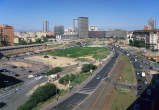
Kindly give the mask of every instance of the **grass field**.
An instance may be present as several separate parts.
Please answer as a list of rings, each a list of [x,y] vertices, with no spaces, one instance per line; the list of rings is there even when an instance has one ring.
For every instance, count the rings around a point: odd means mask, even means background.
[[[109,110],[126,110],[135,100],[136,99],[136,95],[135,91],[124,89],[118,88],[115,93],[115,94],[112,105],[111,104],[111,109]]]
[[[71,82],[72,87],[74,87],[78,85],[79,84],[80,84],[88,78],[91,74],[89,71],[88,73],[84,73],[78,74],[73,82]]]
[[[123,70],[122,71],[121,76],[119,82],[121,82],[127,84],[131,84],[135,85],[137,83],[134,71],[133,69],[133,65],[130,63],[129,58],[125,55],[121,55],[120,57],[119,55],[118,61],[125,61]]]
[[[109,53],[110,53],[110,50],[108,48],[104,47],[74,47],[76,48],[71,48],[67,49],[57,50],[52,52],[48,52],[47,54],[55,56],[59,56],[66,57],[76,58],[84,56],[91,56],[96,59],[102,59],[106,58]]]

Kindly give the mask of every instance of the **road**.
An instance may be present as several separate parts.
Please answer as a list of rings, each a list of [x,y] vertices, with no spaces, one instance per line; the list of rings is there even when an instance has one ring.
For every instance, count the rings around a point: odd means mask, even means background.
[[[22,104],[27,100],[28,100],[29,96],[29,94],[28,94],[33,88],[34,87],[38,84],[42,83],[48,80],[47,79],[47,78],[44,77],[38,80],[33,80],[30,82],[24,85],[10,91],[0,96],[0,100],[5,103],[7,104],[4,108],[3,106],[3,110],[16,110],[18,106]]]
[[[128,56],[135,69],[137,82],[137,90],[138,92],[136,101],[130,105],[131,106],[126,109],[129,110],[158,110],[159,98],[159,79],[159,75],[154,75],[152,76],[149,71],[151,69],[157,71],[159,70],[158,65],[151,62],[144,58],[142,58],[133,53],[126,51],[128,50],[121,49],[119,46],[115,48],[117,48],[123,53]],[[146,83],[148,82],[146,78],[141,74],[145,71],[143,70],[146,70],[146,74],[151,82],[150,84]]]
[[[120,53],[115,53],[114,57],[112,57],[112,58],[104,67],[101,71],[97,74],[96,75],[92,80],[81,89],[73,94],[73,95],[68,98],[62,102],[58,104],[50,110],[71,110],[79,104],[88,96],[95,91],[96,88],[103,78],[104,80],[105,76],[106,78],[108,74],[111,70],[119,54]]]

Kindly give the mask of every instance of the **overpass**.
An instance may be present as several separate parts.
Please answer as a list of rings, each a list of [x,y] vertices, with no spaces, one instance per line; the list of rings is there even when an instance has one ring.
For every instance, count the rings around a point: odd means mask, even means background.
[[[0,47],[0,51],[12,50],[15,49],[28,48],[42,46],[46,44],[33,44],[31,45],[26,45],[12,46]]]

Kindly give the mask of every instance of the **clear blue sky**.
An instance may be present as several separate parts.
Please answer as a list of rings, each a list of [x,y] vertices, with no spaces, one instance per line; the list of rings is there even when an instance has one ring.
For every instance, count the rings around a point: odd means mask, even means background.
[[[80,16],[84,16],[89,17],[89,24],[92,25],[97,25],[103,28],[108,29],[120,28],[125,29],[142,29],[144,24],[147,24],[147,22],[150,17],[155,17],[157,21],[158,19],[159,21],[159,1],[157,0],[0,0],[0,24],[6,24],[14,26],[16,30],[30,31],[31,30],[38,31],[42,30],[42,23],[45,19],[49,20],[50,24],[50,30],[53,30],[53,26],[55,25],[59,25],[61,24],[65,26],[65,27],[72,26],[72,19]]]

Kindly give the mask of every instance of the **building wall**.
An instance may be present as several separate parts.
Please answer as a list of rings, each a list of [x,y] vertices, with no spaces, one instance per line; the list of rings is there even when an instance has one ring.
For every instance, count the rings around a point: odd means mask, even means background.
[[[159,49],[159,30],[136,30],[138,31],[134,31],[132,36],[133,40],[144,41],[145,41],[147,48],[152,49],[156,49],[154,50]]]
[[[155,32],[151,32],[149,37],[147,39],[146,43],[148,43],[150,47],[150,49],[159,49],[159,32],[155,33],[157,32],[153,33]]]
[[[89,31],[88,37],[89,36],[91,38],[105,38],[105,31]]]
[[[110,31],[106,31],[106,37],[122,37],[126,38],[127,36],[127,31],[123,30],[114,30]]]
[[[54,34],[57,35],[63,35],[64,33],[64,26],[62,25],[56,25],[54,28]]]
[[[78,33],[80,38],[88,38],[88,17],[79,17],[78,20]]]
[[[14,45],[14,30],[12,26],[4,25],[0,25],[0,34],[2,34],[2,35],[7,37],[5,39],[11,46]],[[1,40],[2,40],[2,39],[1,38]]]

